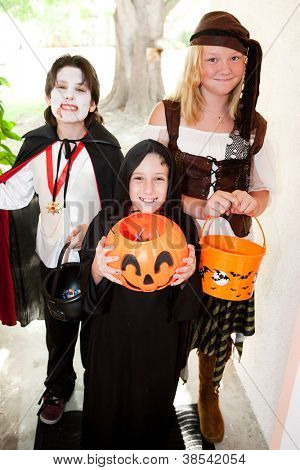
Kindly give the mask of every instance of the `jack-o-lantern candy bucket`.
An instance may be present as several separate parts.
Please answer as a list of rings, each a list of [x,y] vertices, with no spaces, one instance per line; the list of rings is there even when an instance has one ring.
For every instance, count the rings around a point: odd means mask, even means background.
[[[236,301],[247,300],[252,296],[260,264],[266,251],[266,242],[263,230],[259,221],[255,218],[261,230],[263,237],[263,246],[257,244],[251,241],[231,236],[219,235],[203,235],[206,224],[213,219],[209,218],[205,223],[200,234],[201,255],[200,262],[200,271],[202,279],[202,291],[214,297],[226,300]]]
[[[155,214],[139,213],[135,213],[121,220],[116,224],[112,228],[108,234],[105,245],[115,245],[113,250],[109,252],[108,256],[120,256],[119,260],[108,265],[121,270],[122,274],[114,276],[122,281],[123,286],[135,291],[152,292],[156,290],[162,289],[170,284],[173,276],[177,268],[183,265],[182,259],[188,257],[188,249],[185,237],[178,225],[171,220],[163,216]]]

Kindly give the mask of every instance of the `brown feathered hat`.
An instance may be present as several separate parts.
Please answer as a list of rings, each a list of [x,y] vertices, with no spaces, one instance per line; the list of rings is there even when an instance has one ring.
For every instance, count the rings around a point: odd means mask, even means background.
[[[226,47],[236,50],[247,56],[248,59],[247,64],[242,97],[240,101],[237,119],[237,125],[243,138],[249,140],[254,121],[255,109],[259,92],[260,75],[262,56],[262,50],[260,44],[256,41],[250,38],[249,31],[232,15],[226,12],[220,11],[214,11],[203,16],[190,40],[190,45],[210,45]]]

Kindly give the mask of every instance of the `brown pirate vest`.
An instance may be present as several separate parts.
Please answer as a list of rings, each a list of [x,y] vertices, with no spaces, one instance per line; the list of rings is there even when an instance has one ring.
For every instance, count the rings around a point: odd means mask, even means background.
[[[254,123],[255,138],[252,145],[241,137],[237,129],[235,129],[229,134],[233,142],[226,147],[225,160],[218,161],[212,157],[205,157],[193,155],[181,151],[177,145],[177,141],[179,133],[180,117],[180,103],[167,100],[163,100],[165,109],[167,128],[169,135],[169,142],[168,147],[174,157],[181,176],[182,185],[181,189],[183,194],[192,197],[207,200],[211,185],[215,191],[220,190],[231,192],[238,190],[248,191],[249,187],[252,156],[262,148],[266,131],[267,123],[261,115],[255,112]],[[230,216],[223,215],[229,222],[236,236],[240,237],[244,237],[248,235],[251,227],[251,216],[231,214]],[[242,157],[235,159],[234,154],[236,151],[236,147],[242,145]],[[216,181],[211,184],[211,177],[215,173]],[[213,163],[217,167],[213,171]]]

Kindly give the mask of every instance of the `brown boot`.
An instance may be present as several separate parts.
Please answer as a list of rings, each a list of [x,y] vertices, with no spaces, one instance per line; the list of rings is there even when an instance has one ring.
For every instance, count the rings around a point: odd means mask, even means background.
[[[213,376],[216,359],[216,356],[211,356],[199,352],[199,370],[200,386],[199,391],[198,412],[199,416],[201,433],[207,441],[212,443],[221,442],[224,436],[224,421],[219,406],[219,396],[213,384]]]

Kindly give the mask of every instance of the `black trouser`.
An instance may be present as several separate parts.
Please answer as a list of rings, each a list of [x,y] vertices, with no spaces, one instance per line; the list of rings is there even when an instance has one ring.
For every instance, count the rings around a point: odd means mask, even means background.
[[[65,401],[68,401],[75,387],[76,374],[73,365],[74,352],[79,330],[80,323],[81,323],[80,338],[80,346],[81,358],[84,369],[86,365],[88,338],[88,321],[84,320],[81,322],[66,322],[58,320],[51,316],[46,305],[45,307],[46,341],[49,355],[47,369],[47,378],[44,385],[57,396],[64,398]],[[43,281],[50,270],[41,261],[41,277]]]

